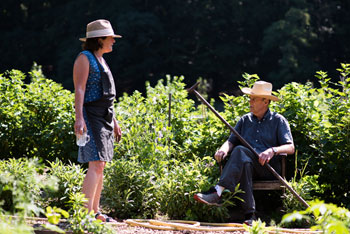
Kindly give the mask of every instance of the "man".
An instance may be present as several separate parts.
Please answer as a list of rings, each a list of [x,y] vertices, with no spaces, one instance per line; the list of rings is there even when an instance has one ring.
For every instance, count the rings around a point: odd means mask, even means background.
[[[223,170],[218,184],[210,189],[209,191],[195,194],[194,197],[197,201],[210,205],[220,206],[222,193],[225,188],[234,193],[235,186],[239,183],[241,188],[244,192],[241,196],[244,201],[242,206],[245,216],[245,223],[249,225],[256,219],[255,214],[255,202],[253,194],[252,181],[253,178],[266,179],[273,179],[274,177],[270,171],[263,165],[268,162],[279,174],[281,170],[280,158],[274,156],[281,154],[294,154],[294,145],[292,136],[288,122],[282,115],[270,111],[269,108],[270,101],[280,101],[277,97],[272,95],[272,84],[264,81],[257,81],[252,88],[243,88],[241,92],[250,95],[250,113],[243,115],[234,128],[254,149],[259,154],[259,158],[247,148],[243,146],[237,137],[232,133],[229,138],[214,155],[215,159],[219,162],[226,158],[229,152],[232,152]]]

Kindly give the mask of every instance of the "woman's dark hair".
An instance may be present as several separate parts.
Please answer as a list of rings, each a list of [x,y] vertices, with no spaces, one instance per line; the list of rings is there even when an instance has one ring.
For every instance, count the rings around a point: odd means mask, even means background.
[[[96,51],[101,48],[103,47],[102,43],[100,43],[98,39],[102,39],[103,40],[107,38],[105,37],[98,37],[94,38],[87,38],[85,42],[82,45],[82,49],[84,50],[88,50],[92,52]]]

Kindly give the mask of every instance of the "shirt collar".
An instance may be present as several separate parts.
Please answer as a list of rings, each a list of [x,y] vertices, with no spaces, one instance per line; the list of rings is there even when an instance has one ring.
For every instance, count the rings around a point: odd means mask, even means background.
[[[271,112],[269,108],[268,108],[263,117],[260,121],[263,121],[270,118],[271,114]],[[257,117],[251,113],[251,114],[256,121],[259,121]]]

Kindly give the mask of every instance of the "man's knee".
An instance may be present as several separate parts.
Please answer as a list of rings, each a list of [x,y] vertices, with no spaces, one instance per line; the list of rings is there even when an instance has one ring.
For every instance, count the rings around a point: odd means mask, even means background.
[[[242,145],[239,145],[235,147],[234,148],[231,154],[245,152],[250,149],[248,149],[248,148]]]
[[[230,160],[232,157],[232,161],[244,163],[247,162],[252,162],[251,158],[249,154],[250,153],[249,149],[244,146],[240,145],[237,145],[233,150],[230,156]]]

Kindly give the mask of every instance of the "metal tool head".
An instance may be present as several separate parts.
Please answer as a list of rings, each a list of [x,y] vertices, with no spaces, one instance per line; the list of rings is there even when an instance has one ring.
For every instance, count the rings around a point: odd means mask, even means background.
[[[190,93],[194,91],[200,83],[201,82],[198,82],[192,86],[192,87],[186,90]]]

